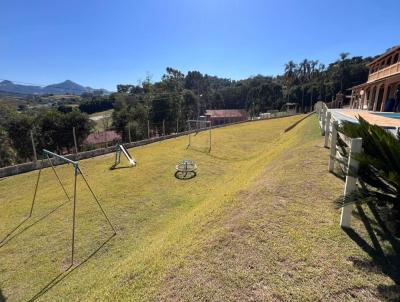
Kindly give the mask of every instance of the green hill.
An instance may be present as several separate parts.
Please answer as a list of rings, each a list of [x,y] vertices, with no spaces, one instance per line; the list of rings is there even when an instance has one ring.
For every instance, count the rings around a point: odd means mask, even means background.
[[[200,133],[192,138],[196,149],[186,149],[187,137],[182,137],[129,150],[138,161],[137,167],[108,170],[113,162],[113,154],[82,161],[81,166],[117,230],[117,236],[109,239],[111,232],[82,183],[78,182],[76,266],[72,271],[64,272],[69,262],[71,208],[50,169],[44,169],[39,189],[34,217],[19,228],[18,234],[0,247],[0,289],[7,301],[19,301],[37,298],[41,301],[136,301],[160,300],[186,301],[335,300],[370,300],[379,298],[380,288],[395,288],[394,281],[377,269],[372,273],[356,263],[369,263],[371,258],[339,228],[339,212],[332,207],[332,200],[342,193],[344,183],[327,172],[328,151],[324,149],[315,116],[306,119],[288,133],[282,131],[303,116],[285,118],[246,123],[213,130],[211,155],[203,151],[206,133]],[[32,172],[0,180],[0,239],[15,227],[28,213],[37,172]],[[198,176],[184,182],[173,177],[176,162],[186,158],[195,160],[199,167]],[[56,168],[68,190],[72,190],[72,169],[69,165]],[[353,223],[361,236],[367,235],[359,220]]]

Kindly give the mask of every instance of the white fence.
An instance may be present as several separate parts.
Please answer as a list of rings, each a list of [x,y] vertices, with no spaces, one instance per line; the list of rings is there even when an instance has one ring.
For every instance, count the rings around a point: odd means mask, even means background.
[[[321,134],[325,137],[324,143],[324,147],[330,148],[330,156],[328,166],[329,172],[334,172],[336,163],[342,169],[346,176],[344,192],[344,197],[349,197],[357,188],[357,182],[358,162],[354,157],[355,154],[362,152],[362,138],[350,138],[345,136],[341,133],[338,133],[338,127],[342,121],[336,119],[328,109],[325,103],[317,109],[318,118],[321,130]],[[347,204],[342,209],[340,226],[346,228],[350,227],[351,219],[351,215],[353,208],[353,204]],[[338,135],[346,146],[348,156],[343,156],[338,147]]]

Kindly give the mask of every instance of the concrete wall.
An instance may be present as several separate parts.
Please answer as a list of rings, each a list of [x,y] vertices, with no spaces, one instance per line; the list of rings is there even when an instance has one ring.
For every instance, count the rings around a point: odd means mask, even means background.
[[[41,164],[41,159],[36,162],[30,162],[7,167],[3,168],[0,168],[0,178],[15,175],[22,173],[28,172],[39,169]],[[103,155],[110,153],[115,152],[117,146],[112,146],[110,147],[97,149],[88,151],[80,152],[76,154],[72,154],[64,156],[72,160],[77,161],[98,156]],[[175,134],[152,138],[130,143],[125,143],[124,145],[127,149],[148,144],[182,136],[192,133],[196,132],[196,129],[191,131],[187,131]],[[262,120],[249,120],[247,121],[242,121],[234,123],[212,126],[212,129],[238,124],[250,122],[256,122]],[[51,161],[54,166],[66,163],[56,158],[52,158]],[[50,164],[48,160],[44,160],[43,163],[43,167],[50,167]],[[286,116],[279,116],[271,118],[280,118],[290,116],[288,115]]]

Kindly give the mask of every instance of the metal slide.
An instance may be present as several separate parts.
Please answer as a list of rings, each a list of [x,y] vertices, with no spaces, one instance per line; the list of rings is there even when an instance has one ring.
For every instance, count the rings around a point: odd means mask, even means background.
[[[124,154],[128,160],[131,166],[135,166],[136,165],[136,161],[132,158],[128,151],[127,151],[123,145],[119,145],[120,149]]]

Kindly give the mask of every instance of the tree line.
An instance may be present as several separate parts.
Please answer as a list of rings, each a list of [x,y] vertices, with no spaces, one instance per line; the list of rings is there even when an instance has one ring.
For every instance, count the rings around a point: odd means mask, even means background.
[[[32,139],[37,150],[48,149],[60,153],[70,153],[74,147],[73,130],[74,126],[78,145],[82,144],[93,128],[93,124],[89,119],[88,115],[77,110],[66,113],[53,109],[46,109],[38,111],[32,111],[18,112],[13,108],[0,104],[0,167],[25,162],[34,158]]]
[[[97,96],[91,95],[93,96],[88,96],[84,98],[84,101],[79,104],[79,110],[82,112],[89,114],[105,111],[113,108],[113,99],[107,96]]]
[[[169,66],[160,81],[152,82],[149,76],[138,85],[124,84],[117,85],[117,91],[109,96],[83,95],[77,107],[59,106],[58,110],[53,109],[29,110],[19,113],[3,106],[0,111],[0,165],[3,166],[32,159],[32,145],[30,141],[30,131],[33,130],[35,143],[39,149],[45,147],[53,151],[62,152],[70,150],[73,145],[71,129],[76,126],[79,144],[83,141],[90,132],[93,126],[86,113],[93,113],[113,108],[112,127],[122,135],[124,141],[145,139],[148,135],[167,134],[185,130],[187,119],[196,119],[208,109],[246,109],[250,116],[257,116],[262,112],[281,109],[286,102],[298,103],[301,112],[309,111],[316,101],[331,101],[339,91],[344,92],[349,88],[366,81],[368,76],[368,64],[374,58],[351,57],[346,53],[342,53],[337,60],[326,66],[317,60],[304,60],[298,63],[290,61],[286,64],[283,75],[271,76],[256,75],[243,80],[235,80],[213,76],[196,71],[190,71],[185,74]]]
[[[368,76],[368,63],[374,59],[357,56],[350,58],[348,53],[342,53],[337,60],[327,66],[316,60],[305,59],[298,63],[290,61],[285,65],[284,75],[270,76],[257,75],[239,81],[207,75],[197,71],[189,71],[186,75],[176,69],[168,67],[160,81],[152,83],[148,76],[140,85],[117,85],[117,92],[110,96],[114,103],[113,123],[115,128],[127,140],[130,133],[131,139],[141,139],[146,137],[148,129],[148,121],[158,132],[163,124],[163,131],[170,133],[185,130],[185,120],[198,118],[207,109],[246,109],[251,116],[257,116],[262,112],[267,112],[271,110],[280,110],[286,102],[293,102],[298,104],[301,112],[310,111],[315,101],[330,101],[335,98],[336,94],[366,81]]]

